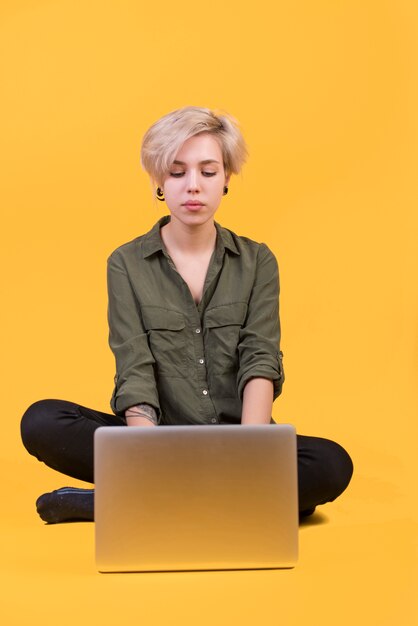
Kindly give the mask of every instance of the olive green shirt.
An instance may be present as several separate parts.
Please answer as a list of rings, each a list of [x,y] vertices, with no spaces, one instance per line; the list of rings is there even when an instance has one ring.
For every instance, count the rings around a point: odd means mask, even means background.
[[[200,303],[196,305],[188,286],[176,269],[161,239],[160,230],[171,218],[166,215],[149,232],[117,248],[108,259],[108,303],[109,343],[116,360],[115,388],[110,403],[115,414],[122,416],[127,408],[143,402],[156,408],[159,424],[198,424],[241,423],[243,389],[250,378],[261,377],[274,381],[274,399],[281,393],[284,376],[280,349],[279,294],[279,279],[276,259],[267,246],[239,236],[215,223],[217,232],[216,245],[209,266]]]

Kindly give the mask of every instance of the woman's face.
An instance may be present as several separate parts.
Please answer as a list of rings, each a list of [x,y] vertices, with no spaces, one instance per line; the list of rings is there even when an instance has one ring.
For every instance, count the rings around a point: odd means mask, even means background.
[[[164,181],[163,186],[166,203],[171,213],[172,221],[178,221],[189,226],[198,226],[212,220],[222,198],[224,186],[228,184],[229,178],[226,178],[223,163],[222,152],[218,142],[211,134],[203,133],[187,139],[177,153],[173,163]]]

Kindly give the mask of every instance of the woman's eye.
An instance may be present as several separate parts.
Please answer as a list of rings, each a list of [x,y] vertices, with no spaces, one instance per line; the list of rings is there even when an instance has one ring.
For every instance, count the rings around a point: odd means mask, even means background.
[[[170,172],[170,176],[172,177],[179,178],[183,176],[184,176],[185,172]],[[202,171],[202,175],[206,177],[211,177],[216,175],[216,172],[214,172]]]

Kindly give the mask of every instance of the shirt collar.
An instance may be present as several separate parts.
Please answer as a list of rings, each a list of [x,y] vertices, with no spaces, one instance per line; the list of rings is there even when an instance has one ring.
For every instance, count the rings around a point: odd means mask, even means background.
[[[144,235],[143,240],[143,257],[146,258],[150,256],[159,251],[163,251],[163,244],[162,239],[160,233],[160,228],[166,224],[170,221],[170,216],[164,216],[159,220],[149,232]]]
[[[170,221],[170,216],[163,216],[143,238],[143,257],[146,258],[159,251],[163,251],[164,247],[160,233],[160,228]],[[229,230],[224,228],[215,222],[215,227],[217,231],[217,248],[223,252],[225,248],[235,254],[240,255],[231,233]]]
[[[235,243],[231,233],[228,229],[224,228],[215,222],[215,226],[218,234],[217,241],[221,242],[224,248],[226,248],[233,253],[237,255],[241,255]]]

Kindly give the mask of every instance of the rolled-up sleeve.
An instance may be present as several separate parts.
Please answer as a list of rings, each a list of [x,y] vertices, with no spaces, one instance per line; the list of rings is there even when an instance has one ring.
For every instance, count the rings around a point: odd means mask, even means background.
[[[280,348],[279,292],[279,276],[276,258],[265,244],[261,244],[259,248],[255,278],[248,306],[248,311],[244,325],[240,331],[238,350],[239,356],[239,368],[237,377],[238,393],[241,400],[245,385],[252,378],[260,377],[272,380],[274,387],[274,400],[281,394],[284,378],[284,373]]]
[[[114,252],[107,261],[108,311],[109,337],[109,345],[115,357],[116,367],[115,386],[110,403],[113,411],[116,415],[124,416],[125,409],[140,403],[145,403],[154,407],[160,416],[160,411],[158,395],[154,371],[154,365],[155,361],[149,347],[147,335],[143,326],[139,304],[133,290],[125,268],[123,260],[118,253]]]

